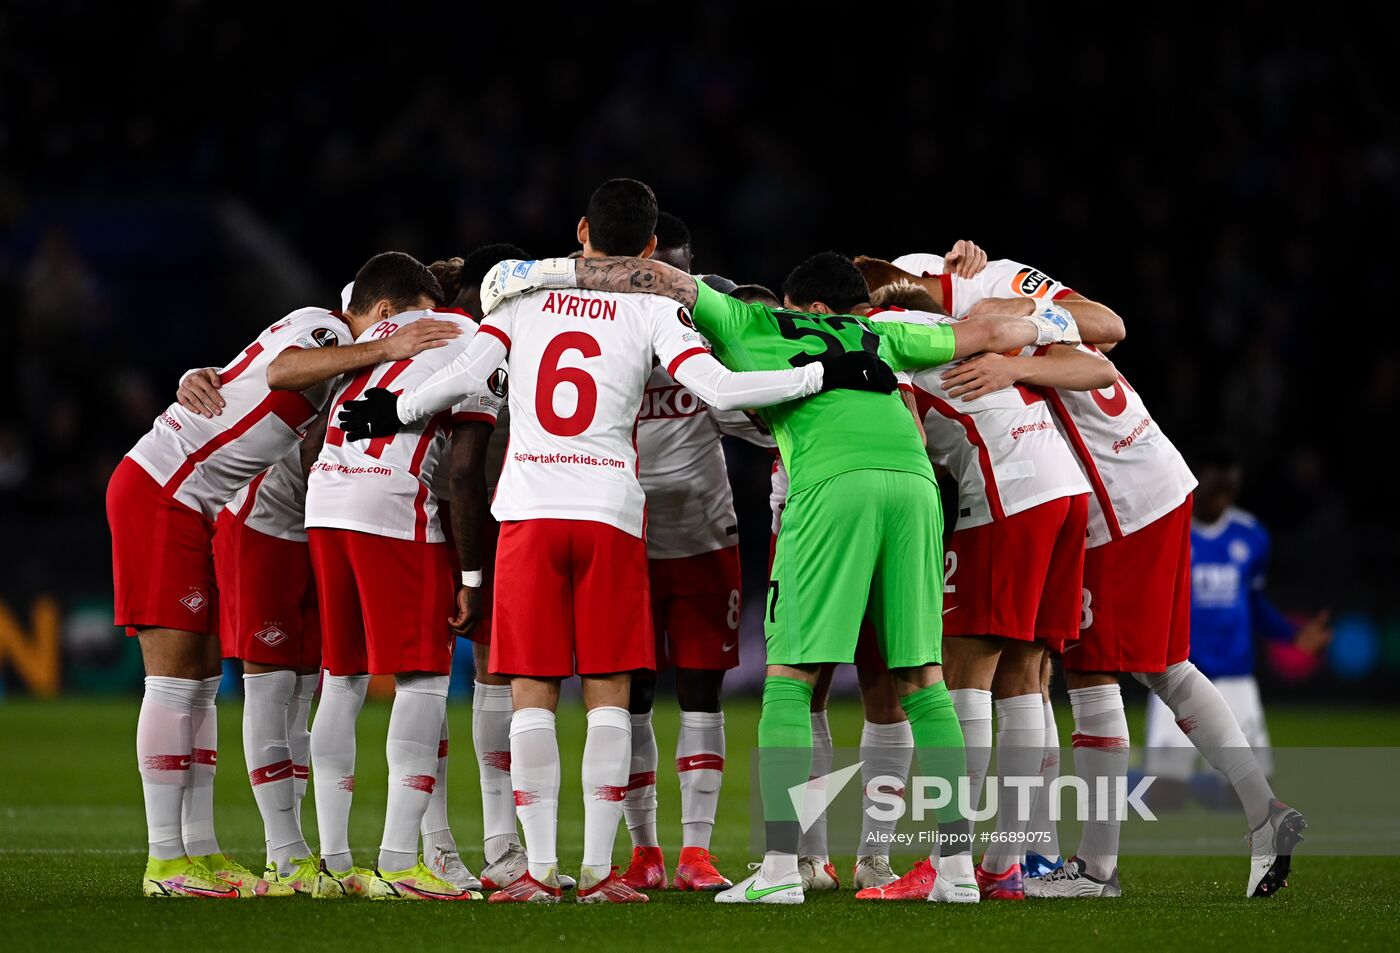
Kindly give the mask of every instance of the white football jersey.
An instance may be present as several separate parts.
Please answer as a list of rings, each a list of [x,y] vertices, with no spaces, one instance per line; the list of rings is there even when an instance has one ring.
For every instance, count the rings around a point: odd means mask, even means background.
[[[331,380],[299,392],[270,390],[267,384],[267,367],[278,354],[290,348],[328,347],[351,343],[348,327],[338,314],[317,307],[294,311],[263,332],[237,359],[220,371],[220,394],[226,403],[220,416],[207,418],[173,404],[157,418],[151,431],[141,438],[127,455],[145,470],[176,499],[213,519],[240,489],[298,445],[307,428],[325,404],[335,383]]]
[[[646,497],[638,477],[637,422],[654,355],[670,374],[689,357],[707,352],[706,342],[694,328],[688,312],[670,299],[648,294],[617,294],[580,290],[534,292],[504,303],[483,325],[482,332],[496,335],[508,348],[511,383],[509,402],[513,433],[491,512],[499,521],[547,518],[597,521],[611,525],[642,538]]]
[[[949,397],[941,375],[960,362],[951,362],[937,367],[910,371],[910,379],[933,461],[947,468],[959,482],[957,527],[969,528],[1001,520],[1051,500],[1090,492],[1073,454],[1060,433],[1048,402],[1034,390],[1017,385],[966,401]],[[930,323],[954,323],[954,318],[928,313],[893,309],[900,320]],[[885,312],[873,311],[867,317],[874,322],[883,321]]]
[[[658,366],[654,367],[645,387],[636,432],[640,482],[646,497],[648,555],[655,559],[671,559],[701,554],[737,544],[737,523],[721,439],[721,428],[705,403]]]
[[[1120,374],[1113,387],[1095,391],[1046,390],[1047,397],[1055,410],[1061,428],[1092,490],[1087,545],[1092,548],[1134,532],[1178,507],[1197,484],[1179,452],[1152,419],[1140,397]],[[991,261],[984,271],[971,280],[944,275],[942,281],[945,309],[956,318],[964,317],[981,298],[1020,296],[1057,299],[1073,292],[1037,269],[1011,260]],[[935,265],[941,271],[942,259],[928,255],[905,255],[893,263],[911,273],[936,274],[928,269]],[[1093,347],[1080,346],[1087,353],[1099,354]]]
[[[1035,268],[1010,260],[990,261],[982,272],[970,279],[943,273],[943,257],[927,254],[908,254],[894,260],[896,266],[913,274],[941,278],[944,308],[954,318],[964,318],[978,301],[990,297],[996,298],[1025,297],[1054,301],[1074,291]]]
[[[438,517],[437,497],[433,490],[434,478],[448,444],[453,420],[472,419],[494,422],[505,388],[505,370],[499,369],[482,393],[470,396],[449,410],[407,425],[392,436],[351,442],[336,422],[340,406],[374,387],[398,391],[416,386],[464,352],[478,326],[462,312],[427,310],[401,313],[362,334],[359,343],[385,337],[411,322],[425,318],[456,321],[467,332],[443,347],[425,350],[411,358],[365,368],[344,382],[334,396],[324,446],[310,473],[306,506],[306,526],[347,529],[393,538],[435,543],[445,541]]]
[[[306,542],[305,513],[307,480],[302,471],[300,447],[296,447],[280,460],[255,478],[235,495],[226,508],[229,513],[248,527],[266,535],[298,542]]]
[[[1090,509],[1087,545],[1092,548],[1135,532],[1180,506],[1198,484],[1183,457],[1152,418],[1140,397],[1121,374],[1110,388],[1083,392],[1056,390],[1046,391],[1094,494]],[[1098,350],[1082,344],[1079,349],[1099,355]]]

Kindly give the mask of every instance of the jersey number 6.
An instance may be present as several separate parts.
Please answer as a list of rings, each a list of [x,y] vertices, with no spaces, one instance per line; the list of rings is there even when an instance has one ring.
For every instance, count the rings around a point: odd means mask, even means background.
[[[568,331],[560,334],[551,340],[542,354],[537,377],[535,404],[536,415],[542,426],[553,435],[571,437],[582,434],[593,421],[596,412],[598,396],[596,381],[586,370],[576,367],[561,367],[559,362],[568,351],[578,351],[585,359],[601,356],[601,349],[595,337],[581,331]],[[562,417],[554,411],[554,394],[559,385],[564,383],[572,385],[576,393],[576,404],[572,413]]]

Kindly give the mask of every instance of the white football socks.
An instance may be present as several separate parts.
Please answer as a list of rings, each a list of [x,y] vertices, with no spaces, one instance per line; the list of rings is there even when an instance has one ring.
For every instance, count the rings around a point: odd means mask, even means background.
[[[626,792],[623,804],[623,812],[633,847],[658,847],[656,777],[659,758],[651,712],[630,715],[631,732],[629,773],[626,782]]]
[[[1085,863],[1087,873],[1098,880],[1108,879],[1117,864],[1121,822],[1117,808],[1121,787],[1125,784],[1129,753],[1128,727],[1119,685],[1115,684],[1069,690],[1074,716],[1073,748],[1076,772],[1088,785],[1087,810],[1078,855]],[[1099,797],[1100,780],[1107,778],[1107,804]]]
[[[874,723],[866,720],[863,726],[860,744],[862,787],[864,791],[861,840],[856,855],[889,857],[891,839],[897,824],[897,818],[886,821],[873,818],[870,809],[877,803],[870,798],[871,790],[878,790],[888,794],[901,794],[907,782],[913,754],[913,732],[908,720],[887,724]],[[896,778],[898,782],[895,786],[887,782],[877,788],[876,778]]]
[[[144,797],[150,857],[160,860],[170,860],[186,856],[182,834],[182,816],[184,792],[192,761],[192,743],[190,709],[201,683],[197,680],[147,675],[137,728],[136,747]]]
[[[457,853],[458,849],[450,827],[447,810],[447,773],[449,746],[449,727],[445,704],[438,742],[435,781],[421,824],[423,854],[430,862],[436,852]]]
[[[472,728],[473,744],[478,765],[483,817],[484,852],[487,865],[496,862],[513,846],[519,844],[516,826],[516,811],[511,779],[511,739],[512,709],[510,685],[491,685],[476,681],[474,685]]]
[[[438,756],[449,685],[448,675],[400,675],[395,678],[396,688],[387,735],[388,792],[384,830],[378,858],[378,868],[381,872],[408,870],[417,864],[419,834],[429,802],[437,783]]]
[[[1229,707],[1213,684],[1189,660],[1169,666],[1165,672],[1149,674],[1135,673],[1134,677],[1151,690],[1171,709],[1181,729],[1210,764],[1229,780],[1240,800],[1251,828],[1257,827],[1268,818],[1274,793]]]
[[[613,706],[602,706],[588,711],[586,740],[582,760],[582,779],[585,823],[582,870],[591,874],[595,883],[606,878],[611,873],[611,858],[626,791],[631,751],[631,717],[625,708]]]
[[[949,692],[963,733],[966,751],[970,796],[970,808],[975,809],[980,805],[982,790],[990,763],[992,740],[992,692],[980,689],[956,689]]]
[[[831,773],[834,760],[834,749],[828,721],[827,712],[823,710],[811,712],[811,723],[813,744],[810,779],[820,778]],[[829,861],[827,816],[823,811],[807,831],[800,833],[798,849],[800,857],[809,857],[824,863]],[[809,796],[817,796],[817,785],[808,785]]]
[[[1040,773],[1043,783],[1036,791],[1032,806],[1031,820],[1027,829],[1030,836],[1027,841],[1025,853],[1036,853],[1052,861],[1058,859],[1061,854],[1058,838],[1058,823],[1051,816],[1052,799],[1049,794],[1051,784],[1060,776],[1059,734],[1052,702],[1043,701],[1044,738]]]
[[[245,760],[254,798],[263,820],[268,863],[277,865],[282,872],[288,872],[291,857],[308,857],[310,853],[300,830],[295,809],[294,768],[287,737],[288,706],[296,687],[297,676],[291,669],[243,675],[245,701],[242,727]]]
[[[356,742],[355,725],[364,701],[369,679],[369,675],[337,676],[326,673],[322,687],[321,697],[311,729],[310,746],[321,857],[329,871],[336,872],[348,871],[352,866],[352,856],[349,844],[348,825],[355,784]]]
[[[554,712],[541,708],[524,708],[514,712],[510,729],[510,774],[516,810],[524,836],[530,876],[541,881],[557,864],[557,813],[560,782],[560,762]]]
[[[191,751],[192,761],[184,794],[182,816],[182,836],[187,854],[192,857],[206,856],[221,853],[215,832],[213,798],[217,763],[218,733],[216,699],[221,677],[217,675],[201,680],[190,708]]]
[[[676,748],[676,760],[680,789],[682,836],[682,846],[709,850],[723,778],[726,749],[723,712],[681,712]]]
[[[320,682],[320,672],[298,676],[295,689],[288,705],[287,737],[290,756],[293,762],[295,809],[297,820],[300,825],[302,803],[308,787],[310,772],[310,740],[309,719],[315,693]]]
[[[1013,784],[1014,779],[1039,778],[1044,746],[1044,707],[1042,695],[1038,692],[996,700],[998,801],[996,829],[998,836],[983,855],[982,868],[989,873],[999,874],[1020,863],[1024,855],[1025,832],[1029,823],[1031,807],[1031,789]]]

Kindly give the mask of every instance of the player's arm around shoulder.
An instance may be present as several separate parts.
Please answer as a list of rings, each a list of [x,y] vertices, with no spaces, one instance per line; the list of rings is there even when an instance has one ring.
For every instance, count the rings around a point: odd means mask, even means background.
[[[873,312],[865,317],[868,325],[879,338],[879,356],[897,371],[937,366],[953,359],[956,342],[948,317],[927,312],[907,310]]]
[[[950,326],[955,338],[955,351],[952,358],[963,358],[982,353],[1007,353],[1031,346],[1042,346],[1059,343],[1076,344],[1080,342],[1077,326],[1072,315],[1054,302],[1038,301],[1028,315],[1008,314],[992,314],[960,321]]]
[[[1068,289],[1064,289],[1053,296],[1053,303],[1063,308],[1073,316],[1082,341],[1093,344],[1105,352],[1126,338],[1126,327],[1121,317],[1111,308]],[[985,297],[972,305],[967,316],[973,318],[996,314],[1030,315],[1044,299],[1016,296],[1012,297]]]
[[[1035,349],[1034,353],[1007,355],[992,353],[980,354],[961,363],[943,373],[942,380],[950,397],[969,401],[1016,384],[1081,391],[1110,387],[1117,378],[1116,367],[1107,358],[1076,348],[1057,344]]]
[[[270,389],[299,391],[347,373],[387,361],[406,360],[428,349],[446,346],[463,333],[463,325],[456,320],[431,318],[421,318],[399,327],[389,316],[376,327],[384,334],[360,343],[349,343],[345,326],[335,327],[328,322],[289,341],[267,367],[267,381]]]
[[[817,363],[784,370],[758,371],[731,371],[711,355],[706,337],[698,331],[689,310],[657,297],[647,310],[651,325],[651,346],[653,352],[670,375],[715,410],[725,411],[762,407],[813,394],[823,389],[826,368]]]
[[[519,296],[546,289],[581,289],[616,293],[655,294],[670,298],[688,309],[695,306],[697,282],[691,275],[664,263],[637,257],[607,257],[584,259],[545,259],[530,261],[506,260],[498,263],[484,276],[481,292],[483,314],[490,317],[501,304]]]

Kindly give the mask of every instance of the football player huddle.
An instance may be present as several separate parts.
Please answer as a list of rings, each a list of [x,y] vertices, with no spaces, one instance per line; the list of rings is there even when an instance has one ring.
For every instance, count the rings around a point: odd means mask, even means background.
[[[535,260],[509,244],[426,265],[399,251],[377,255],[362,266],[337,309],[302,308],[273,323],[227,366],[187,371],[172,403],[115,469],[106,498],[113,541],[116,622],[139,640],[147,674],[136,739],[150,843],[145,895],[518,902],[643,903],[655,889],[710,891],[720,903],[801,903],[808,891],[838,889],[821,810],[802,804],[833,766],[825,699],[837,664],[855,665],[865,714],[861,740],[865,803],[901,795],[891,780],[930,782],[967,795],[937,802],[935,850],[901,876],[889,864],[892,822],[866,810],[852,878],[860,901],[1117,897],[1121,786],[1129,751],[1120,677],[1144,683],[1239,796],[1251,835],[1247,896],[1268,897],[1284,886],[1305,819],[1277,798],[1219,691],[1189,662],[1191,471],[1106,354],[1126,335],[1118,314],[1025,264],[988,258],[971,242],[891,260],[818,253],[793,269],[779,294],[692,271],[690,234],[641,181],[615,178],[595,190],[577,227],[575,257]],[[722,695],[724,673],[738,664],[741,601],[737,522],[720,437],[728,433],[773,451],[773,551],[762,607],[767,664],[757,742],[765,854],[734,884],[709,853],[727,755]],[[223,658],[243,663],[243,754],[266,836],[265,866],[251,871],[221,849],[214,827],[215,701]],[[472,739],[482,793],[484,866],[473,875],[451,833],[446,800],[449,680],[457,637],[474,642]],[[356,866],[348,832],[356,785],[356,724],[372,675],[393,678],[384,833],[373,865]],[[560,758],[556,721],[563,681],[579,677],[586,720],[582,865],[574,879],[558,869]],[[1062,858],[1045,787],[1061,770],[1049,673],[1059,657],[1073,711],[1074,768],[1090,792],[1081,844]],[[657,832],[658,739],[651,725],[657,670],[674,668],[683,851],[671,876]],[[995,739],[1000,777],[996,837],[974,862],[972,824]],[[958,484],[956,521],[946,546],[936,469]],[[309,784],[315,799],[318,849],[303,834],[301,805]],[[1028,811],[1013,810],[1012,780],[1041,779]],[[624,819],[633,845],[630,865],[613,868],[614,840]]]

